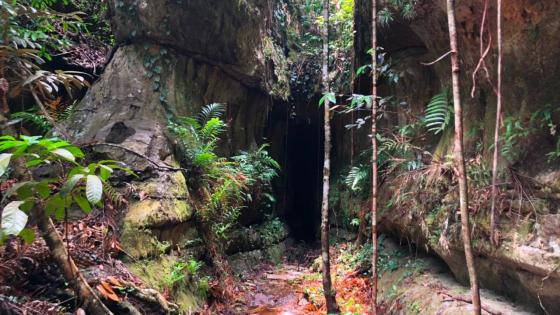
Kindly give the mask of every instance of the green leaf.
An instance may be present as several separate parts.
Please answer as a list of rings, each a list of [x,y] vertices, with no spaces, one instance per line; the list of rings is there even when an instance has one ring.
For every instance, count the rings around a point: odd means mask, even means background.
[[[113,169],[108,166],[101,164],[99,166],[101,180],[105,182],[111,175],[113,171]]]
[[[61,196],[64,197],[70,193],[78,183],[80,180],[84,178],[84,175],[82,174],[75,174],[77,175],[73,175],[63,186],[61,190]]]
[[[28,220],[28,215],[18,208],[25,202],[23,201],[12,201],[3,209],[2,214],[2,218],[1,227],[3,234],[12,235],[17,235],[24,229],[26,224]]]
[[[88,201],[88,200],[81,195],[79,194],[75,194],[74,196],[73,194],[74,200],[81,209],[87,214],[89,214],[90,213],[92,209]]]
[[[325,93],[322,98],[321,98],[319,102],[319,106],[320,106],[324,105],[327,100],[332,104],[336,104],[336,96],[334,93],[330,92],[329,93]]]
[[[95,204],[101,201],[103,189],[103,185],[102,182],[98,176],[94,175],[89,175],[87,176],[86,187],[86,195],[87,199],[90,203]]]
[[[51,191],[48,184],[48,181],[41,181],[36,185],[35,189],[41,198],[46,198],[51,195]]]
[[[83,158],[85,156],[82,150],[76,147],[72,146],[68,146],[64,148],[72,154],[77,158]]]
[[[75,162],[75,156],[69,151],[63,148],[61,148],[51,151],[51,153],[61,157],[65,159],[70,161]]]
[[[48,200],[45,206],[45,210],[47,215],[49,216],[53,213],[56,213],[64,210],[64,201],[62,197],[58,194],[57,194]]]
[[[31,168],[36,166],[42,163],[45,160],[39,159],[34,159],[36,160],[31,160],[27,162],[26,163],[26,167]]]
[[[35,233],[32,229],[26,228],[19,233],[19,236],[23,239],[25,243],[29,245],[30,244],[35,240]]]
[[[12,154],[3,153],[1,154],[0,155],[0,176],[2,176],[6,171],[9,165]]]
[[[66,215],[66,211],[64,207],[60,208],[57,208],[55,211],[55,219],[58,221],[63,221]]]

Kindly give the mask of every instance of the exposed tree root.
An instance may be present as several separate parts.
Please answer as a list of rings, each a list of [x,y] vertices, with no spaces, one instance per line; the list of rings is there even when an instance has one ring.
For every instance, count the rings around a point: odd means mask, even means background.
[[[157,291],[153,289],[145,288],[141,288],[137,286],[131,282],[127,282],[123,281],[122,283],[128,288],[131,295],[141,300],[149,303],[158,305],[168,314],[179,314],[179,309],[178,305],[169,302]]]
[[[32,209],[34,218],[37,220],[37,225],[51,253],[53,259],[60,270],[64,278],[75,291],[77,296],[82,304],[83,308],[92,314],[109,315],[113,314],[101,301],[79,271],[73,260],[69,255],[67,250],[64,245],[62,238],[54,226],[51,219],[46,216],[43,210],[38,207]]]

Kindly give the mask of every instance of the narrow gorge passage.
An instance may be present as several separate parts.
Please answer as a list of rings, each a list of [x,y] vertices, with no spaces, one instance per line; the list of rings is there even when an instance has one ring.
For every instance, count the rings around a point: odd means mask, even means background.
[[[0,0],[0,299],[0,315],[229,315],[324,314],[339,307],[342,315],[369,315],[373,306],[377,315],[479,315],[477,288],[481,288],[483,315],[560,314],[560,44],[560,0],[127,0]],[[337,299],[328,291],[330,271]],[[322,270],[321,262],[331,261],[332,270]]]
[[[384,263],[390,265],[382,274],[380,280],[381,287],[380,296],[383,302],[381,309],[388,314],[435,314],[460,315],[473,312],[468,295],[469,288],[458,283],[443,262],[435,258],[427,256],[419,257],[413,252],[390,239],[385,239],[382,254]],[[293,315],[302,314],[319,315],[325,312],[321,289],[321,278],[319,264],[320,251],[302,246],[295,246],[288,249],[287,254],[279,264],[263,264],[243,275],[243,289],[245,293],[244,308],[239,309],[251,315]],[[369,275],[349,268],[349,248],[354,246],[350,243],[341,242],[331,248],[334,255],[332,270],[338,300],[344,314],[369,314]],[[482,290],[483,315],[527,315],[536,314],[490,291]],[[335,230],[332,236],[337,237]]]

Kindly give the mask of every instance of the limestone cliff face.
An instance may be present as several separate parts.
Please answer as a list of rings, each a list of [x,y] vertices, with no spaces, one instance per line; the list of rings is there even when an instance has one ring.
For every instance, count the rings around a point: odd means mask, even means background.
[[[475,246],[477,265],[482,285],[500,292],[516,300],[531,304],[538,309],[541,302],[550,313],[559,313],[560,274],[557,269],[560,262],[558,208],[558,195],[534,191],[530,202],[525,201],[515,206],[522,213],[530,214],[524,219],[517,219],[512,204],[504,205],[500,230],[503,241],[499,248],[488,247],[486,215],[490,204],[476,204],[477,196],[473,196],[475,216]],[[505,110],[504,117],[510,116],[527,121],[531,113],[549,104],[560,104],[560,82],[558,75],[560,68],[558,34],[560,30],[560,1],[513,0],[504,3],[504,60],[503,99]],[[445,59],[430,67],[424,66],[420,62],[430,62],[449,51],[449,45],[445,1],[427,0],[418,2],[414,17],[410,20],[397,20],[381,29],[381,43],[396,69],[404,73],[399,83],[393,86],[381,85],[382,96],[394,95],[398,102],[406,102],[407,106],[385,116],[381,122],[387,126],[405,125],[411,114],[421,116],[431,97],[450,86],[450,61]],[[433,186],[426,191],[412,190],[411,200],[385,210],[381,219],[386,230],[436,253],[443,258],[459,278],[466,280],[466,271],[457,221],[457,197],[452,189],[444,192]],[[480,56],[480,28],[484,0],[457,1],[457,16],[461,66],[462,96],[465,113],[466,148],[469,156],[474,157],[477,149],[482,153],[482,159],[490,162],[494,128],[496,98],[482,71],[477,76],[477,89],[473,98],[469,95],[473,86],[472,75]],[[536,178],[543,184],[556,187],[559,181],[557,163],[548,163],[546,153],[553,150],[556,138],[544,131],[522,140],[519,158],[512,164],[519,173]],[[364,8],[357,21],[356,53],[358,65],[369,62],[364,54],[370,44],[369,37],[362,34],[369,31],[371,19],[368,12],[370,1],[358,0],[357,5]],[[452,142],[444,136],[428,136],[421,144],[432,152],[441,152],[440,157],[452,151]],[[486,61],[494,83],[497,57],[495,45]],[[492,30],[492,38],[495,43],[495,3],[491,1],[488,28]],[[403,187],[387,181],[384,185],[386,203],[391,203],[391,192]],[[367,147],[370,141],[362,135],[354,135],[355,150]],[[355,83],[360,92],[367,93],[370,83],[366,77]],[[339,143],[350,143],[350,134],[339,134]],[[448,250],[438,242],[439,234],[445,234]],[[416,186],[423,185],[421,175],[415,177]],[[340,154],[339,161],[346,163],[350,157]],[[515,195],[512,188],[506,188],[507,192]],[[344,118],[339,118],[339,125]]]
[[[135,257],[149,256],[157,251],[157,241],[169,240],[178,244],[184,237],[197,238],[190,221],[193,211],[184,173],[177,170],[178,165],[172,143],[167,134],[167,120],[176,116],[196,115],[202,106],[215,102],[228,104],[225,119],[229,127],[220,149],[223,154],[236,154],[238,150],[256,148],[263,140],[268,111],[274,100],[285,100],[289,95],[285,57],[282,48],[282,37],[278,34],[272,10],[282,9],[260,0],[238,1],[155,1],[115,0],[109,2],[112,22],[117,41],[117,46],[102,76],[93,85],[67,124],[74,141],[80,143],[107,143],[92,146],[94,151],[111,159],[125,162],[140,174],[140,180],[133,180],[133,190],[144,195],[131,201],[122,223],[124,228],[121,240],[126,250]]]

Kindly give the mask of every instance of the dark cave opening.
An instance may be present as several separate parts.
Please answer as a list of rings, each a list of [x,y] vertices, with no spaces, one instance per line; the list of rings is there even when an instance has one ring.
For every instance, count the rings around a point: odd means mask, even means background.
[[[318,243],[319,237],[323,156],[323,139],[322,110],[316,105],[318,100],[313,99],[306,102],[301,102],[296,105],[276,104],[269,115],[269,134],[271,141],[276,148],[276,154],[282,165],[282,173],[276,186],[276,191],[278,199],[277,212],[285,221],[289,225],[290,235],[294,240],[312,244]]]

